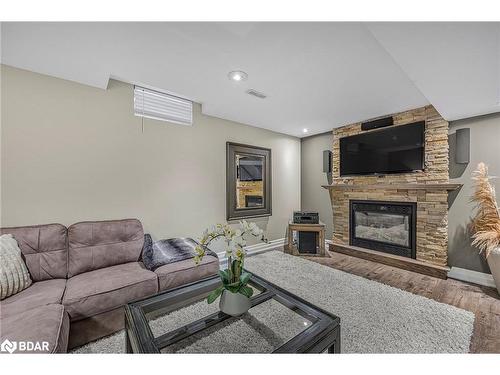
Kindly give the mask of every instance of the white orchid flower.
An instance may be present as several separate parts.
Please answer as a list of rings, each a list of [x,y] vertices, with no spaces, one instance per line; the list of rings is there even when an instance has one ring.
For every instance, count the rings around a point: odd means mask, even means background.
[[[249,224],[249,230],[251,231],[252,235],[257,236],[263,233],[263,231],[258,227],[256,223],[253,222]]]
[[[233,237],[231,241],[230,240],[229,248],[234,251],[239,248],[241,248],[245,246],[246,244],[246,242],[242,236],[238,236],[240,237]]]
[[[246,242],[244,238],[242,237],[244,236],[236,236],[238,237],[234,237],[233,240],[236,244],[241,246],[242,247],[246,246]]]

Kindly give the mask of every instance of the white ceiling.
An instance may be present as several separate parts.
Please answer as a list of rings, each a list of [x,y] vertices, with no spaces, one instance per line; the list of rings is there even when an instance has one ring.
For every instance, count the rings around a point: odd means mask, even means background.
[[[170,92],[202,103],[202,110],[206,114],[301,137],[303,128],[309,128],[309,135],[324,132],[346,124],[425,105],[431,103],[449,120],[500,111],[500,27],[498,23],[372,23],[368,24],[356,23],[3,23],[1,32],[2,44],[1,63],[106,89],[110,77]],[[240,69],[248,73],[248,80],[238,83],[227,80],[227,72]],[[262,100],[244,93],[250,87],[269,96]]]
[[[380,23],[367,26],[380,43],[389,53],[415,85],[447,120],[453,120],[500,111],[500,23]]]

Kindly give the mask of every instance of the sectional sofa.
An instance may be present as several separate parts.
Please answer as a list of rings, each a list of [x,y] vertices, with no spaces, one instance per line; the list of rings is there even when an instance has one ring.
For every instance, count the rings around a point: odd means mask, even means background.
[[[208,255],[198,267],[189,259],[161,266],[153,272],[146,269],[141,261],[144,238],[142,223],[136,219],[76,223],[67,228],[60,224],[52,224],[0,229],[0,234],[10,233],[17,239],[34,284],[19,293],[0,302],[0,343],[6,340],[15,341],[48,342],[48,353],[64,352],[122,329],[124,325],[124,305],[128,302],[213,275],[219,270],[219,263],[216,257]]]

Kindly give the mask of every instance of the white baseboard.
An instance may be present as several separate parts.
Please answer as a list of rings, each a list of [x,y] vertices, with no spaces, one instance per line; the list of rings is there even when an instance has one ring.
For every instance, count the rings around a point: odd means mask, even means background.
[[[281,239],[272,240],[266,243],[260,243],[252,245],[246,246],[245,249],[247,253],[247,256],[252,256],[261,253],[277,249],[283,246],[285,242],[285,238],[279,238]],[[217,253],[219,260],[221,266],[226,265],[227,259],[224,252],[219,252],[221,253]]]
[[[448,277],[451,278],[467,282],[476,284],[495,288],[496,286],[492,275],[471,270],[461,268],[457,267],[452,267],[448,273]]]
[[[260,243],[248,246],[245,248],[247,252],[248,255],[253,255],[267,251],[274,250],[281,247],[285,244],[285,238],[281,238],[279,239],[273,240],[266,243]]]

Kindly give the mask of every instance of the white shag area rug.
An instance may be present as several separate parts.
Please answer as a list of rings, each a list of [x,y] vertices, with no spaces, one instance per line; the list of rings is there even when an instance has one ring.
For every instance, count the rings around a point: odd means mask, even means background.
[[[343,353],[468,353],[473,329],[474,317],[473,313],[389,286],[277,251],[273,251],[246,258],[246,269],[336,315],[341,318],[341,347]],[[283,337],[275,337],[265,342],[251,339],[259,329],[259,320],[269,326],[280,320],[270,318],[269,309],[277,315],[289,313],[285,310],[271,304],[265,308],[244,319],[229,319],[220,330],[213,330],[212,334],[194,338],[175,348],[176,352],[268,352],[276,344],[294,336],[294,324],[290,324],[290,329],[283,329]],[[217,304],[208,305],[203,301],[190,307],[158,318],[150,323],[153,331],[164,332],[181,326],[191,319],[200,318],[217,310]],[[123,353],[125,340],[123,331],[74,349],[72,353]],[[228,335],[249,344],[243,347],[236,348],[227,343],[233,342]]]

